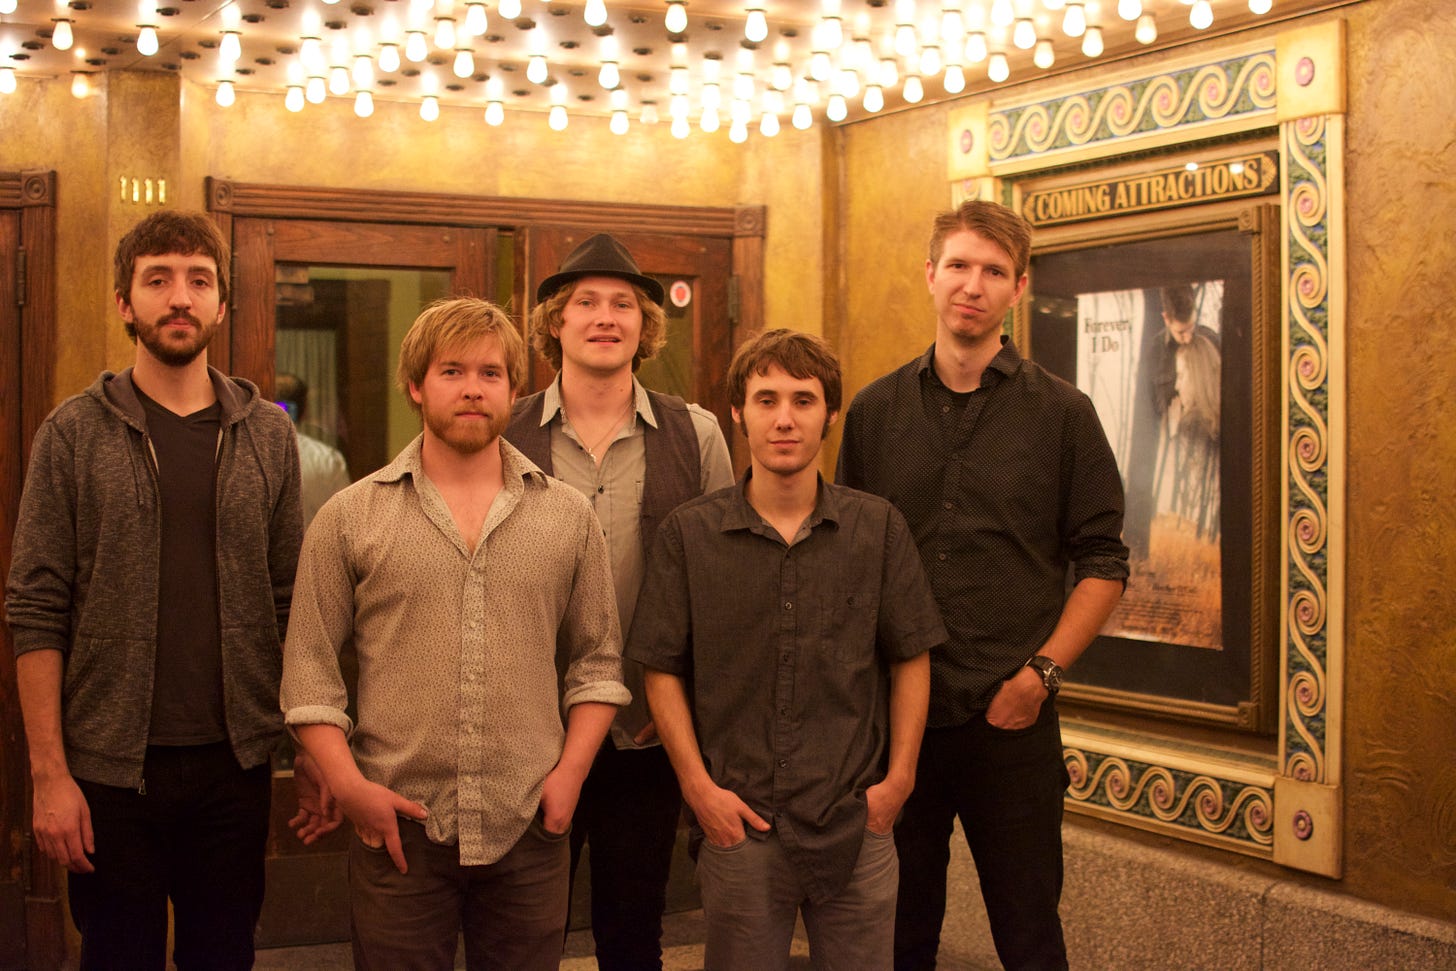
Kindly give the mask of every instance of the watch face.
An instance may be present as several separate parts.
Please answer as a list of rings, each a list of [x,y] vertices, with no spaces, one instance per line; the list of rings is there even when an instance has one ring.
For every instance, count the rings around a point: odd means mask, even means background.
[[[1063,669],[1049,658],[1042,656],[1036,656],[1030,663],[1042,677],[1045,687],[1051,692],[1057,692],[1063,683]]]

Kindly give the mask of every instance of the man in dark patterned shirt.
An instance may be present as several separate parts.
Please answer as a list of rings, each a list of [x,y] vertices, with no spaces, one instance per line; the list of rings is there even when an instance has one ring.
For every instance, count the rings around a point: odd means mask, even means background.
[[[914,791],[895,830],[902,869],[895,937],[896,969],[934,968],[945,905],[949,839],[958,816],[975,861],[999,958],[1007,968],[1066,968],[1066,957],[1058,910],[1062,881],[1061,820],[1067,777],[1054,701],[1063,674],[1095,637],[1121,596],[1127,575],[1127,550],[1120,539],[1124,496],[1113,456],[1088,396],[1019,355],[1002,334],[1002,321],[1026,288],[1031,229],[1019,215],[992,202],[970,201],[936,218],[925,273],[937,315],[936,342],[924,355],[862,389],[848,412],[838,465],[839,482],[887,497],[902,511],[913,531],[950,635],[948,646],[933,655],[931,705]]]
[[[741,483],[678,506],[659,529],[630,635],[629,653],[648,667],[646,686],[650,708],[692,814],[707,930],[706,969],[786,970],[796,914],[802,911],[816,968],[888,969],[892,959],[897,867],[891,826],[914,782],[914,767],[928,702],[930,649],[944,642],[945,631],[903,517],[885,500],[821,481],[816,464],[822,438],[841,406],[840,366],[826,343],[807,334],[776,329],[749,341],[735,355],[728,380],[733,415],[747,437],[752,465]]]

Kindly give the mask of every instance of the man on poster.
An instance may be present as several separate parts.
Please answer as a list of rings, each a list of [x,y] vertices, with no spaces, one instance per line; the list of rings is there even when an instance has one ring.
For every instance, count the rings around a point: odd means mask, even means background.
[[[946,874],[953,823],[958,816],[976,864],[998,955],[1009,969],[1066,968],[1066,954],[1058,911],[1062,880],[1061,824],[1067,777],[1054,699],[1063,675],[1097,634],[1119,599],[1128,573],[1126,548],[1120,539],[1124,498],[1117,467],[1088,396],[1021,356],[1002,335],[1003,319],[1026,289],[1031,230],[1022,217],[995,203],[973,200],[935,218],[924,274],[937,316],[935,342],[922,356],[862,389],[849,410],[839,457],[839,482],[890,498],[909,521],[949,632],[950,642],[933,657],[929,720],[914,791],[895,830],[902,869],[896,920],[896,968],[934,968],[946,898]]]

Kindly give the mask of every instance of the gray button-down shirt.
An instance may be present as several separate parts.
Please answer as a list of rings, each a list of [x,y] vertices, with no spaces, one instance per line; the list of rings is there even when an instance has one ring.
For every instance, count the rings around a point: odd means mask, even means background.
[[[564,740],[562,711],[579,702],[627,703],[629,695],[620,678],[620,638],[604,541],[591,507],[575,490],[541,472],[508,443],[501,442],[505,484],[492,505],[474,551],[467,548],[441,495],[422,472],[418,437],[392,464],[336,495],[320,510],[305,539],[284,655],[282,705],[288,725],[328,723],[348,731],[354,756],[364,776],[428,807],[427,835],[438,843],[459,842],[462,865],[493,863],[515,844],[537,811],[543,780],[559,760]],[[351,637],[359,655],[358,725],[350,725],[337,654]],[[559,697],[555,658],[558,637],[570,645],[564,697]]]
[[[679,507],[661,527],[649,565],[628,650],[629,658],[685,679],[701,754],[711,778],[771,823],[816,901],[830,898],[847,884],[860,850],[867,814],[864,790],[883,779],[889,734],[889,665],[913,657],[946,641],[946,634],[909,530],[900,514],[885,500],[821,481],[817,506],[789,546],[751,507],[743,494],[747,480]]]

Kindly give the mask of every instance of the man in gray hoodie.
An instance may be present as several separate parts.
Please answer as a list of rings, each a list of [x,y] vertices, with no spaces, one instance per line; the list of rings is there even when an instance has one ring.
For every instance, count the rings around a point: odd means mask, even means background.
[[[104,371],[90,389],[63,402],[38,429],[23,494],[6,597],[34,787],[33,830],[39,851],[68,868],[70,909],[82,936],[81,967],[164,968],[169,897],[175,914],[175,962],[178,967],[249,968],[263,892],[263,856],[269,822],[270,754],[283,733],[278,703],[281,653],[301,535],[298,458],[290,421],[255,385],[208,368],[206,350],[227,311],[229,247],[206,215],[161,211],[146,218],[120,241],[115,258],[115,300],[136,349],[134,366],[116,374]]]

